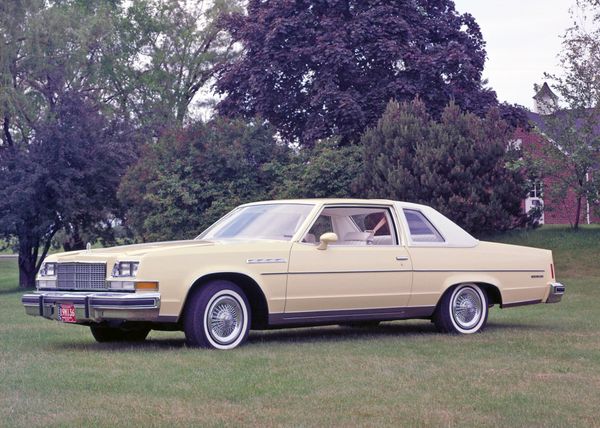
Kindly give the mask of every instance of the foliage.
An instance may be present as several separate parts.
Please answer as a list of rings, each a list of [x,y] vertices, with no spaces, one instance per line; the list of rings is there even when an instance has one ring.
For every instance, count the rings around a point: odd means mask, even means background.
[[[0,3],[0,120],[3,124],[0,146],[1,193],[8,197],[0,202],[0,234],[5,237],[13,235],[18,237],[22,286],[32,286],[35,274],[49,248],[53,236],[61,229],[61,241],[66,250],[83,248],[86,237],[112,241],[119,208],[115,195],[116,188],[127,166],[135,157],[134,146],[141,144],[141,130],[146,141],[172,127],[180,125],[189,114],[195,95],[210,83],[216,65],[233,57],[235,53],[230,38],[221,28],[220,15],[239,9],[237,2],[228,1],[196,2],[192,5],[183,0],[165,2],[156,0],[101,0],[94,2],[75,0],[25,0]]]
[[[481,76],[485,59],[484,43],[479,27],[471,15],[457,13],[451,0],[390,1],[368,0],[302,1],[271,1],[249,0],[247,15],[233,14],[228,21],[228,27],[234,40],[243,44],[243,55],[224,66],[219,75],[216,89],[226,97],[218,106],[219,111],[228,115],[263,116],[271,122],[286,140],[309,145],[322,138],[339,134],[342,142],[356,141],[364,129],[375,124],[390,99],[411,100],[419,95],[433,116],[438,116],[451,99],[464,109],[482,115],[496,102],[495,92],[485,88]]]
[[[50,246],[51,239],[60,228],[68,228],[76,236],[79,229],[95,225],[116,208],[115,190],[118,182],[133,154],[132,145],[135,139],[126,116],[116,114],[99,100],[108,86],[102,72],[105,58],[101,52],[111,40],[114,2],[97,2],[94,6],[80,2],[48,2],[32,0],[21,2],[2,2],[0,17],[0,115],[3,124],[0,151],[0,235],[18,237],[19,252],[20,286],[33,287],[34,276]]]
[[[285,168],[283,175],[285,177],[280,188],[275,190],[277,198],[342,198],[354,196],[353,191],[353,183],[358,175],[362,170],[362,148],[358,145],[341,145],[338,137],[318,141],[313,148],[303,148],[299,152]]]
[[[547,190],[554,200],[562,200],[572,191],[575,195],[578,204],[572,224],[576,230],[579,225],[583,202],[588,201],[593,207],[600,195],[600,79],[598,72],[600,68],[600,7],[597,2],[591,1],[586,5],[585,1],[579,3],[584,11],[590,9],[595,15],[591,22],[582,22],[575,20],[575,25],[566,31],[560,58],[563,73],[556,75],[548,75],[561,98],[561,104],[550,102],[546,108],[551,114],[541,116],[540,130],[551,143],[541,146],[542,156],[535,152],[530,154],[529,165],[541,176],[553,178],[553,187]],[[593,29],[589,30],[588,25],[592,25]]]
[[[483,119],[472,114],[461,112],[458,106],[451,104],[445,108],[439,121],[432,120],[423,103],[418,100],[409,103],[391,102],[376,127],[367,130],[361,140],[364,147],[364,164],[363,173],[358,182],[358,191],[365,196],[386,198],[424,203],[432,206],[468,230],[475,233],[487,230],[501,230],[513,227],[522,221],[520,204],[526,193],[523,178],[519,172],[506,167],[505,147],[510,135],[509,127],[499,117],[497,111],[493,110]]]
[[[217,66],[234,58],[237,54],[230,37],[222,28],[221,16],[241,10],[240,0],[199,0],[192,3],[186,0],[134,0],[119,16],[116,32],[118,43],[112,50],[114,61],[111,73],[115,86],[119,89],[118,96],[123,96],[128,110],[136,115],[148,130],[157,135],[175,125],[181,125],[186,118],[195,115],[191,111],[196,95],[211,83]]]
[[[521,128],[528,131],[532,128],[529,117],[528,117],[526,108],[520,105],[516,104],[511,104],[504,102],[499,104],[498,108],[500,115],[501,119],[505,121],[511,128]]]
[[[218,118],[205,124],[197,123],[179,131],[167,134],[156,143],[145,148],[137,164],[129,170],[120,187],[119,196],[124,205],[128,208],[126,220],[145,240],[190,239],[231,209],[242,203],[268,198],[278,179],[279,164],[287,162],[289,149],[276,142],[271,128],[257,121],[250,123],[239,120],[230,121]]]
[[[52,107],[55,115],[36,125],[36,138],[25,147],[7,147],[2,156],[3,173],[0,177],[0,225],[3,235],[19,237],[19,260],[22,273],[21,286],[32,286],[33,277],[50,246],[51,240],[55,233],[63,227],[71,229],[71,236],[77,239],[81,228],[93,228],[97,223],[106,218],[113,208],[117,206],[115,191],[128,162],[133,158],[127,124],[114,120],[108,120],[95,105],[75,94],[65,93],[63,98]],[[84,244],[80,243],[73,248],[82,248]],[[43,246],[42,253],[38,253],[39,246]]]

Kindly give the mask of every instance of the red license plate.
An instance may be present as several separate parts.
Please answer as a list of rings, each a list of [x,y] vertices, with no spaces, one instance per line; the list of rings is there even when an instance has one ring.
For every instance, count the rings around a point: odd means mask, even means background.
[[[76,317],[75,310],[75,306],[71,304],[61,304],[59,307],[59,319],[63,322],[69,323],[73,323],[77,322]]]

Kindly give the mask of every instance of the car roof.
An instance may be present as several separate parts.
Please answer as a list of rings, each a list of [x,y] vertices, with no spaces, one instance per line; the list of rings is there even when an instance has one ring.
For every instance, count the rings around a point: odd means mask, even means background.
[[[370,199],[348,198],[306,198],[304,199],[285,199],[275,200],[259,201],[245,204],[241,206],[265,204],[279,204],[283,203],[296,204],[375,204],[390,205],[397,204],[403,207],[412,208],[427,208],[427,206],[425,205],[408,202],[398,201],[386,199]]]

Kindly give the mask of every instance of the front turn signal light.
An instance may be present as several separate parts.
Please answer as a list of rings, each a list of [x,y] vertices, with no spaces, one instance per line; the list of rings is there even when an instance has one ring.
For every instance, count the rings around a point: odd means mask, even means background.
[[[136,291],[158,291],[159,282],[145,282],[141,281],[135,283],[135,287]]]

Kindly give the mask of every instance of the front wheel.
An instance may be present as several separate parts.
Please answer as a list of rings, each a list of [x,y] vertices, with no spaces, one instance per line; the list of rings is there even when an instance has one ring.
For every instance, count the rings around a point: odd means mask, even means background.
[[[475,333],[482,330],[487,322],[488,312],[488,301],[486,293],[477,284],[461,284],[449,290],[444,294],[434,314],[433,320],[439,331],[449,333],[468,334]]]
[[[192,294],[186,308],[184,323],[184,329],[187,345],[225,350],[234,348],[241,344],[247,339],[251,322],[250,306],[244,292],[234,283],[222,280],[218,280],[209,283]]]

